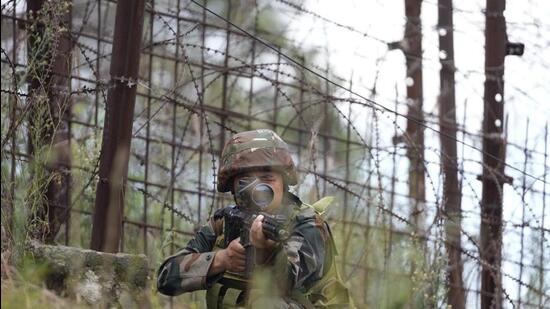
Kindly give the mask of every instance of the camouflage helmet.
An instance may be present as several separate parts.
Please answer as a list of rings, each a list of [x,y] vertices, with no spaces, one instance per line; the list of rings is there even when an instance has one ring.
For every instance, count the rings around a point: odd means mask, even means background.
[[[220,192],[227,192],[231,190],[232,186],[233,177],[241,173],[252,170],[261,169],[270,169],[280,172],[283,176],[286,185],[294,185],[298,182],[295,167],[287,145],[275,132],[267,129],[261,129],[259,130],[247,131],[235,134],[225,145],[222,152],[220,165],[217,178],[218,178],[217,189]]]

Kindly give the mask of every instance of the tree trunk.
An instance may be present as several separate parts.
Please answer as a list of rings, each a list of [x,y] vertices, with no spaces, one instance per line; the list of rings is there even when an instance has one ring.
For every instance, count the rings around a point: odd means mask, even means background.
[[[31,0],[27,2],[28,33],[29,41],[28,48],[29,104],[32,104],[29,120],[29,137],[28,142],[29,154],[34,155],[36,160],[44,160],[44,169],[43,173],[35,169],[33,176],[46,182],[44,198],[33,212],[31,219],[33,221],[31,235],[48,243],[53,243],[62,225],[69,222],[71,201],[70,196],[71,179],[70,172],[71,159],[70,140],[70,127],[69,123],[71,114],[70,97],[71,52],[72,46],[70,30],[71,26],[71,1],[63,0],[45,2],[44,0]]]

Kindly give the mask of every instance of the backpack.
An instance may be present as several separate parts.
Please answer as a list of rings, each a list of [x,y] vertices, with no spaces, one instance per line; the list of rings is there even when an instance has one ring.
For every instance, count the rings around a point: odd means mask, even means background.
[[[323,277],[315,282],[311,286],[306,287],[306,291],[303,296],[297,295],[292,295],[303,305],[307,308],[355,308],[348,289],[344,283],[340,275],[337,267],[335,258],[338,254],[333,236],[329,226],[325,219],[326,208],[332,203],[335,197],[327,196],[312,204],[303,203],[301,208],[311,208],[315,213],[315,217],[316,225],[323,229],[326,236],[327,252],[325,260],[324,271]]]

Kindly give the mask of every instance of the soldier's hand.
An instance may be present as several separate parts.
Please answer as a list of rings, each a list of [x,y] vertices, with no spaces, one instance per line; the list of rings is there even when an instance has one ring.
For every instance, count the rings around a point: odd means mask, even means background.
[[[223,265],[224,270],[234,272],[241,272],[245,270],[246,258],[245,249],[240,243],[240,237],[231,242],[227,248],[217,252],[214,263],[216,260]]]
[[[253,222],[250,231],[250,241],[253,246],[257,248],[264,249],[268,249],[276,247],[276,242],[272,241],[274,240],[267,239],[263,231],[262,222],[264,215],[258,215]]]

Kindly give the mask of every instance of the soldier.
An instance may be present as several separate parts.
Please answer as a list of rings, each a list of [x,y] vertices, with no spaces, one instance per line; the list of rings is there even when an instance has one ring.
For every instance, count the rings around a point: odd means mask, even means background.
[[[346,308],[351,306],[349,295],[338,274],[334,260],[335,248],[329,225],[321,218],[319,209],[301,202],[299,198],[288,191],[288,187],[297,183],[296,171],[286,143],[273,131],[264,129],[239,133],[233,136],[226,144],[222,152],[217,188],[221,192],[232,192],[238,205],[219,209],[204,227],[200,229],[183,250],[168,258],[159,268],[157,287],[162,294],[171,296],[202,289],[207,289],[207,304],[209,308],[224,308],[238,306],[288,308]],[[272,213],[287,219],[285,225],[289,231],[288,236],[283,239],[268,239],[270,227],[263,215],[259,215],[250,221],[249,239],[236,239],[228,241],[227,236],[229,228],[224,212],[242,207],[244,203],[235,190],[252,182],[267,185],[271,188],[272,194],[268,204],[262,209],[268,218]],[[251,266],[255,267],[254,276],[250,278],[243,274]],[[252,261],[247,248],[253,248]]]

